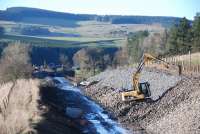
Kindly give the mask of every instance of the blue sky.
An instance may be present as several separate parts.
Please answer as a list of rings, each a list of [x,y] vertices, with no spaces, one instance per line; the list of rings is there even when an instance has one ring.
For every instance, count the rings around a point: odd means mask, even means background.
[[[51,10],[64,12],[79,13],[97,14],[104,15],[112,14],[123,15],[138,15],[159,16],[169,16],[186,17],[189,19],[193,19],[194,15],[195,17],[196,12],[200,12],[200,0],[0,0],[0,9],[6,9],[7,7],[20,6],[28,7],[32,7]]]

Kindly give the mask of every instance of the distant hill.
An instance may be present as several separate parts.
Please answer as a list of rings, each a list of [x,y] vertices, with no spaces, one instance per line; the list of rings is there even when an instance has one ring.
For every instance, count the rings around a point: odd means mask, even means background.
[[[52,11],[45,10],[33,8],[19,7],[14,7],[12,8],[8,8],[8,9],[4,11],[0,11],[0,20],[14,21],[19,22],[24,22],[36,24],[54,25],[63,26],[67,26],[72,27],[77,26],[76,21],[80,21],[89,20],[91,16],[87,15],[82,15],[76,14],[64,13]]]
[[[163,25],[164,26],[170,26],[175,23],[177,23],[181,19],[177,17],[172,17],[152,16],[131,16],[111,15],[104,15],[106,16],[100,15],[79,14],[65,13],[46,10],[33,8],[19,7],[13,7],[5,10],[0,10],[0,20],[5,20],[9,21],[22,22],[37,24],[52,25],[63,26],[70,27],[74,27],[78,26],[76,21],[86,21],[93,20],[105,22],[109,22],[113,24],[146,24],[159,23]]]

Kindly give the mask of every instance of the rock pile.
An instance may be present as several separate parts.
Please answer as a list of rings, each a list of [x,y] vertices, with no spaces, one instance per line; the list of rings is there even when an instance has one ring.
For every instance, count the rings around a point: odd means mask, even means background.
[[[142,74],[141,81],[149,81],[151,85],[151,89],[154,95],[155,100],[157,101],[149,103],[144,101],[138,102],[131,101],[133,102],[124,103],[121,101],[121,97],[118,91],[123,88],[131,89],[131,76],[135,69],[127,68],[122,68],[111,71],[107,71],[100,74],[96,76],[89,78],[88,81],[99,81],[98,83],[90,86],[84,89],[85,93],[101,104],[106,108],[112,112],[123,125],[130,129],[134,130],[134,132],[143,133],[179,133],[183,134],[192,133],[200,133],[200,128],[198,124],[200,123],[200,111],[199,107],[200,103],[200,98],[199,100],[200,92],[199,88],[200,86],[200,77],[180,77],[176,75],[172,75],[167,73],[149,69],[145,69]],[[157,99],[157,98],[162,95],[161,99]]]
[[[88,79],[89,82],[98,81],[99,81],[96,86],[99,88],[110,87],[114,88],[117,91],[115,92],[120,91],[124,89],[131,90],[133,85],[132,84],[132,77],[133,73],[137,70],[135,68],[131,68],[125,67],[127,68],[120,68],[110,71],[108,70],[95,76]],[[150,87],[153,101],[154,100],[157,100],[161,96],[170,88],[175,86],[181,79],[182,78],[177,75],[173,75],[159,71],[152,70],[148,69],[142,71],[140,82],[144,82],[148,81],[150,83]]]

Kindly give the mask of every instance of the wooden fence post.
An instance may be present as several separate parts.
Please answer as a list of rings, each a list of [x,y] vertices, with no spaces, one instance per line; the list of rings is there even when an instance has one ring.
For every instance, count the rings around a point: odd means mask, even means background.
[[[198,65],[198,74],[200,71],[200,65]]]
[[[179,71],[179,75],[182,75],[182,66],[180,65],[178,65]]]
[[[200,71],[200,65],[196,66],[198,67],[198,74]]]

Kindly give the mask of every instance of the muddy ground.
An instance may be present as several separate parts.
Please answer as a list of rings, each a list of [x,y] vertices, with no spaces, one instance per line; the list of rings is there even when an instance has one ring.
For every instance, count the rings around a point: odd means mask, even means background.
[[[171,134],[177,133],[177,134],[200,133],[200,97],[200,77],[189,76],[191,77],[183,76],[180,79],[178,76],[171,74],[167,74],[166,72],[162,72],[151,70],[151,73],[159,73],[160,77],[153,77],[155,83],[153,84],[158,84],[161,88],[167,84],[167,88],[156,101],[150,102],[140,101],[142,102],[136,102],[134,101],[125,103],[121,101],[121,97],[118,89],[112,87],[107,84],[109,80],[104,80],[107,78],[112,79],[116,79],[109,82],[110,85],[115,85],[117,81],[119,73],[121,73],[120,78],[121,80],[131,74],[122,73],[125,72],[129,72],[126,68],[118,70],[114,70],[113,75],[111,70],[109,74],[107,73],[101,74],[92,78],[88,79],[90,82],[99,80],[99,82],[88,87],[84,89],[85,93],[113,113],[116,118],[122,123],[122,125],[132,130],[136,133],[140,133]],[[169,77],[165,77],[165,81],[160,81],[163,75],[169,75]],[[174,83],[170,81],[178,80]],[[148,78],[148,75],[144,76]],[[145,71],[148,72],[148,70]]]

